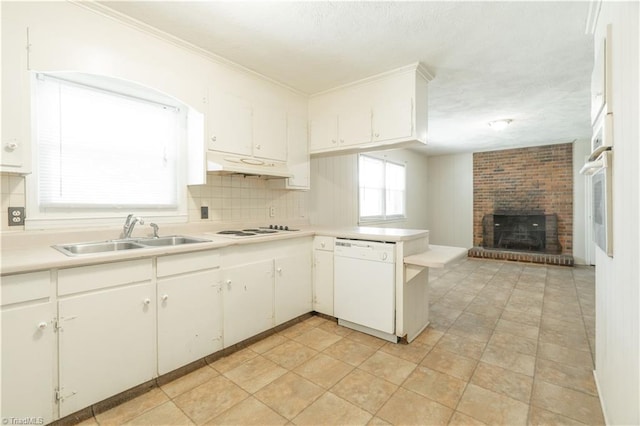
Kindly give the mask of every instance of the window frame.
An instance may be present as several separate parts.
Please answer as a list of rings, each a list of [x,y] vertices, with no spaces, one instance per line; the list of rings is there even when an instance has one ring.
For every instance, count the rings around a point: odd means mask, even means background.
[[[25,218],[25,229],[47,229],[85,227],[111,225],[121,225],[128,214],[133,213],[150,221],[165,223],[188,222],[187,188],[188,124],[188,106],[166,94],[130,81],[104,76],[71,72],[55,73],[51,72],[43,73],[33,71],[30,76],[31,94],[31,156],[34,166],[31,174],[26,176],[25,182],[27,214]],[[72,84],[81,85],[103,92],[110,92],[117,96],[139,99],[143,102],[149,102],[174,107],[179,110],[177,137],[176,141],[177,160],[175,172],[176,186],[176,207],[138,207],[125,205],[62,207],[48,207],[44,208],[39,205],[39,145],[37,127],[37,83],[38,73],[55,79],[68,81]]]
[[[358,224],[362,224],[367,225],[400,222],[406,221],[407,217],[407,183],[406,179],[407,173],[407,164],[399,161],[395,161],[373,155],[362,153],[357,155],[357,161],[358,215]],[[382,215],[361,216],[361,196],[362,186],[360,182],[360,169],[361,165],[360,158],[365,157],[382,162],[384,173],[384,184],[382,202]],[[402,214],[397,214],[391,215],[387,214],[387,193],[389,189],[387,185],[386,174],[387,164],[390,164],[402,167],[404,172],[404,181]]]

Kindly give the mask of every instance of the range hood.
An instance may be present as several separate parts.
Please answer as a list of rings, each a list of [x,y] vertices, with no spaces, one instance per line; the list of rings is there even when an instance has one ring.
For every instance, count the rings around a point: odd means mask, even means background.
[[[286,163],[277,161],[245,156],[240,156],[232,154],[227,154],[208,150],[206,158],[207,168],[207,173],[222,174],[238,174],[268,178],[289,178],[293,176],[288,169]]]

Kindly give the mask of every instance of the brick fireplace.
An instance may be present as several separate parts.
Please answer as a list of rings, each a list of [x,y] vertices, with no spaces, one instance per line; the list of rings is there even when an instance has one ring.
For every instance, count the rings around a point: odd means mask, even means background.
[[[560,264],[572,264],[573,204],[573,144],[565,144],[477,153],[473,155],[474,203],[474,248],[470,250],[470,256]]]

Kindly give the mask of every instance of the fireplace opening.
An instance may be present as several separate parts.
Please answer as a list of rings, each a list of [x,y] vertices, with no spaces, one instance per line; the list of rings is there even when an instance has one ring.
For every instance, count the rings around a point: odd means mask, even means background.
[[[541,252],[545,251],[546,230],[545,229],[545,215],[494,215],[494,248],[532,251]]]
[[[556,254],[562,253],[558,238],[557,215],[540,212],[510,212],[498,211],[493,214],[488,214],[483,217],[483,247],[488,249],[497,250],[520,251]]]

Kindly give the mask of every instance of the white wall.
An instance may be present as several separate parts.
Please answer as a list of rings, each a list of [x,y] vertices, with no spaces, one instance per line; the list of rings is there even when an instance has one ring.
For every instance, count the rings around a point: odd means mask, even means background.
[[[429,157],[427,187],[428,198],[427,217],[427,227],[430,231],[430,243],[436,244],[469,248],[473,247],[473,155],[469,153]]]
[[[638,169],[640,162],[639,100],[640,88],[640,33],[640,2],[602,2],[595,35],[596,47],[603,38],[606,24],[612,23],[612,37],[608,45],[612,50],[612,62],[613,160],[613,259],[596,247],[596,378],[607,424],[623,425],[640,425],[640,300],[639,263],[640,256],[639,197],[640,176]]]
[[[357,154],[312,158],[311,165],[310,217],[312,224],[324,226],[358,226],[358,185]],[[427,157],[412,151],[401,149],[367,153],[371,155],[401,163],[406,164],[407,182],[407,219],[399,222],[371,225],[377,226],[418,229],[427,229]]]

